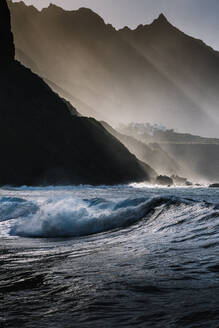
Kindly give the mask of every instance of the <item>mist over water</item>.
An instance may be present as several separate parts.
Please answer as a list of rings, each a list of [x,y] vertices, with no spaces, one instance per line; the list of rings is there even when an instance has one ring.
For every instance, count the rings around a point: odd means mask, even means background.
[[[3,313],[3,326],[12,327],[17,322],[25,327],[37,327],[42,326],[53,327],[61,324],[66,327],[71,327],[73,322],[75,327],[104,327],[106,323],[110,327],[162,327],[170,325],[174,327],[217,327],[219,316],[218,302],[219,298],[219,266],[218,257],[219,245],[218,240],[219,236],[218,221],[219,216],[218,189],[198,188],[152,188],[143,183],[126,186],[99,187],[83,186],[78,187],[18,188],[0,189],[1,273],[0,291],[4,294]]]

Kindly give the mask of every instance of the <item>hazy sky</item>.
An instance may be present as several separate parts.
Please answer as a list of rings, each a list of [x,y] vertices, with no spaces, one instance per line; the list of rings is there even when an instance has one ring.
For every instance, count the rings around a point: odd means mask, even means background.
[[[143,24],[149,23],[162,12],[166,15],[170,22],[188,34],[192,35],[203,40],[216,49],[219,50],[219,36],[218,32],[219,28],[219,0],[23,0],[27,4],[32,4],[40,9],[49,5],[50,2],[54,3],[66,9],[77,9],[80,7],[87,7],[92,9],[102,16],[106,22],[113,24],[117,29],[126,25],[133,28],[142,23]]]

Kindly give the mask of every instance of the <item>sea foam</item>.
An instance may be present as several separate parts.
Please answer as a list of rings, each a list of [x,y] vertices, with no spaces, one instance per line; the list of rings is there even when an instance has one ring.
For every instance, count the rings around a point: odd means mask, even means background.
[[[119,200],[121,201],[109,201],[99,198],[84,200],[74,197],[68,197],[68,198],[48,200],[41,204],[37,212],[26,216],[19,220],[11,229],[11,234],[26,237],[69,237],[82,236],[111,230],[127,226],[133,224],[143,218],[157,206],[161,205],[164,201],[164,198],[159,197],[151,199],[142,198]]]
[[[47,238],[74,237],[84,236],[104,232],[111,230],[125,228],[138,222],[143,219],[148,220],[150,217],[159,218],[160,223],[165,220],[162,224],[156,223],[156,230],[159,230],[163,225],[167,227],[172,225],[173,221],[177,220],[177,217],[189,220],[193,217],[205,215],[209,215],[211,210],[205,203],[200,203],[192,200],[179,198],[171,196],[159,196],[150,198],[140,197],[131,199],[107,200],[103,198],[83,199],[73,196],[68,197],[57,197],[39,202],[28,201],[16,199],[11,199],[11,205],[7,205],[5,210],[8,218],[17,218],[11,226],[10,234],[14,236]],[[10,199],[0,201],[0,213],[3,205],[4,210],[5,202],[10,204]]]

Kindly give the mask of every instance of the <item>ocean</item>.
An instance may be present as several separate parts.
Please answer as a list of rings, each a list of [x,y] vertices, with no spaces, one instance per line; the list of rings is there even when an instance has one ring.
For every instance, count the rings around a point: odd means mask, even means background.
[[[150,187],[143,183],[123,186],[101,187],[81,186],[77,187],[17,188],[7,187],[0,189],[0,296],[0,327],[44,328],[101,327],[154,327],[219,328],[219,189],[211,189],[206,187],[168,188]]]

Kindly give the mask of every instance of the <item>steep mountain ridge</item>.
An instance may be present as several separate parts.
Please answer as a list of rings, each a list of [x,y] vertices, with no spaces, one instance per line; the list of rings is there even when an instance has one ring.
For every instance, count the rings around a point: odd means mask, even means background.
[[[219,116],[218,106],[219,106],[218,92],[219,80],[218,74],[219,70],[219,57],[218,52],[209,47],[202,41],[191,37],[182,32],[171,24],[163,14],[151,24],[137,27],[135,30],[119,30],[125,40],[137,49],[144,57],[148,59],[166,76],[181,89],[184,94],[194,102],[200,109],[205,111],[218,122]]]
[[[163,15],[149,25],[139,27],[133,31],[127,28],[117,32],[110,24],[105,24],[102,18],[89,9],[83,8],[76,11],[66,11],[54,5],[39,11],[22,3],[13,3],[9,1],[12,14],[12,28],[14,32],[18,59],[25,62],[24,57],[29,58],[36,64],[32,69],[48,80],[52,82],[69,95],[68,99],[74,104],[74,99],[78,99],[79,112],[92,115],[99,119],[115,123],[119,121],[127,123],[134,120],[143,121],[159,122],[170,127],[175,127],[181,130],[215,137],[218,133],[219,120],[218,111],[218,96],[216,92],[218,81],[217,69],[219,60],[218,54],[202,43],[184,34],[171,25]],[[194,49],[191,53],[190,60],[190,46]],[[206,65],[202,65],[205,57]],[[212,71],[215,66],[217,71]]]
[[[151,179],[145,164],[139,161],[114,137],[107,132],[97,120],[78,116],[76,110],[67,102],[54,93],[50,88],[40,77],[33,73],[18,62],[14,60],[14,48],[12,35],[10,31],[10,14],[5,0],[0,1],[0,11],[1,33],[6,36],[1,39],[0,76],[1,103],[0,108],[0,146],[1,150],[0,173],[0,185],[25,185],[72,184],[112,184],[146,180]]]

